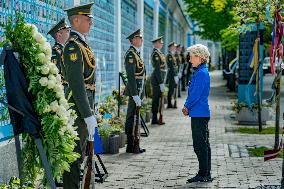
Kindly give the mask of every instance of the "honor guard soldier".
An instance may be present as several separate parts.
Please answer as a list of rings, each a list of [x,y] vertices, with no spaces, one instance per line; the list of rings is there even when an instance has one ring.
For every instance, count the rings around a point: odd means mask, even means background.
[[[138,143],[139,149],[135,148],[136,144],[135,143],[135,137],[141,137],[137,136],[137,132],[135,132],[134,125],[136,114],[136,108],[141,106],[143,88],[145,69],[144,63],[141,57],[140,58],[140,53],[139,48],[142,46],[143,40],[140,29],[137,30],[126,38],[130,41],[131,45],[125,55],[125,61],[124,63],[128,81],[126,86],[125,93],[126,96],[129,96],[128,106],[125,125],[125,132],[127,136],[127,142],[126,153],[141,153],[145,152],[145,149],[141,149]],[[139,130],[140,132],[140,127]]]
[[[181,69],[182,65],[181,63],[180,50],[180,46],[182,45],[178,44],[176,46],[176,50],[175,57],[178,68],[178,80],[179,78],[177,86],[178,97],[181,97],[180,91],[181,89],[181,76],[182,78]]]
[[[157,124],[161,125],[165,124],[163,121],[162,112],[164,104],[160,104],[163,103],[163,94],[165,90],[165,85],[166,65],[166,61],[165,56],[161,51],[163,44],[162,36],[152,40],[152,42],[154,47],[153,51],[151,55],[151,60],[153,68],[153,71],[151,77],[151,82],[153,94],[152,101],[152,124]],[[160,114],[160,118],[158,121],[157,113],[158,115],[158,109],[159,107]]]
[[[64,46],[70,35],[70,27],[66,22],[64,18],[63,17],[57,24],[53,26],[47,34],[51,35],[54,38],[55,42],[54,46],[52,48],[52,56],[51,61],[56,64],[57,67],[61,76],[63,83],[64,84],[66,90],[67,83],[65,79],[64,80],[65,75],[65,71],[63,62],[62,58],[63,50]]]
[[[176,50],[176,44],[173,42],[172,42],[168,45],[168,49],[169,51],[166,58],[168,70],[167,79],[169,85],[168,98],[168,108],[177,108],[176,102],[177,92],[178,76],[178,67],[175,56]],[[175,103],[176,104],[172,105],[172,98],[174,96]]]
[[[66,73],[66,79],[68,83],[67,93],[66,96],[70,96],[69,102],[76,104],[72,108],[75,110],[78,116],[74,125],[76,126],[80,141],[78,141],[74,151],[81,154],[81,158],[76,160],[71,166],[70,172],[64,172],[63,177],[63,189],[79,189],[80,185],[80,165],[84,157],[84,153],[86,148],[86,139],[92,137],[94,133],[95,127],[97,127],[97,122],[95,117],[93,114],[93,99],[95,88],[95,80],[94,80],[96,68],[96,62],[93,51],[87,43],[86,38],[87,33],[89,32],[92,25],[92,21],[91,8],[94,3],[89,4],[83,5],[71,8],[66,10],[71,26],[71,30],[70,37],[67,41],[63,53],[64,62]]]
[[[186,80],[188,63],[186,61],[184,53],[184,46],[181,46],[181,52],[180,54],[183,66],[182,74],[181,83],[182,87],[181,85],[181,91],[185,91],[186,89],[186,84],[187,86]]]

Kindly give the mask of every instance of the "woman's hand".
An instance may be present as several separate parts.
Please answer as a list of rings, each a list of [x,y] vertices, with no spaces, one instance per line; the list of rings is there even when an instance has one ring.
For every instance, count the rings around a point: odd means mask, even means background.
[[[186,117],[188,114],[188,109],[185,107],[183,107],[182,112]]]

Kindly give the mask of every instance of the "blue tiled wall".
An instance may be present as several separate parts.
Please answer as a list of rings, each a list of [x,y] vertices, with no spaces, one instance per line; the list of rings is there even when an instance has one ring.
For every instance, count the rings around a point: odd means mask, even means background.
[[[146,72],[148,76],[150,75],[152,71],[152,67],[151,63],[150,58],[152,51],[153,48],[151,40],[152,40],[154,36],[154,31],[153,33],[154,27],[153,8],[148,5],[149,4],[144,3],[144,41],[143,56],[146,69]]]
[[[126,39],[127,36],[137,29],[138,29],[137,22],[137,5],[136,0],[121,0],[121,15],[122,15],[121,19],[121,23],[122,33],[121,32],[122,47],[121,52],[122,50],[122,65],[124,62],[124,57],[125,53],[128,49],[130,45],[129,40]],[[123,67],[124,70],[124,64],[122,67]]]

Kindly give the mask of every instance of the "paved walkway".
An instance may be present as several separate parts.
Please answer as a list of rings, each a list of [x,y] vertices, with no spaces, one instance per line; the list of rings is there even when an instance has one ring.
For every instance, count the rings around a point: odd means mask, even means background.
[[[186,180],[190,177],[194,176],[198,170],[198,162],[193,150],[190,125],[190,119],[182,115],[181,111],[186,95],[179,99],[178,105],[178,109],[165,110],[165,119],[166,125],[160,126],[149,126],[150,133],[150,137],[143,137],[141,146],[147,149],[146,153],[135,155],[125,153],[125,148],[120,149],[120,153],[115,155],[101,155],[109,173],[109,176],[103,184],[96,183],[96,189],[142,188],[147,189],[172,188],[180,189],[191,188],[232,188],[243,189],[254,188],[261,185],[279,185],[281,177],[281,167],[282,163],[281,159],[264,162],[263,158],[247,157],[230,157],[229,146],[262,145],[273,145],[273,135],[253,135],[225,132],[225,127],[237,127],[236,123],[228,117],[232,112],[230,109],[232,100],[236,98],[235,93],[227,93],[220,71],[216,71],[211,73],[211,92],[209,100],[212,113],[209,124],[210,132],[210,140],[212,152],[212,175],[215,180],[211,183],[186,184]]]

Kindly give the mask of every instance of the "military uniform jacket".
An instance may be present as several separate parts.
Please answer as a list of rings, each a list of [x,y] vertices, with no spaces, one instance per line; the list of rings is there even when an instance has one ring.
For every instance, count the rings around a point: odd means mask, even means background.
[[[175,58],[174,55],[173,56],[171,53],[167,54],[167,59],[166,57],[168,69],[168,75],[167,77],[169,82],[175,82],[174,77],[177,76],[178,72],[178,66]]]
[[[126,86],[125,95],[130,96],[134,96],[139,95],[139,90],[141,90],[142,85],[142,80],[144,76],[145,72],[145,70],[144,63],[136,49],[132,46],[130,46],[130,47],[126,53],[124,59],[125,57],[125,61],[124,63],[128,81]]]
[[[52,55],[51,60],[55,65],[56,63],[56,65],[63,80],[64,82],[65,72],[64,64],[62,60],[63,49],[63,45],[59,44],[61,43],[56,42],[52,48]]]
[[[177,68],[176,67],[177,70],[177,74],[180,70],[181,66],[181,61],[180,56],[177,52],[174,56],[176,60]]]
[[[70,37],[66,43],[64,50],[64,63],[66,71],[66,78],[68,82],[69,86],[67,91],[67,95],[72,94],[70,101],[75,103],[75,109],[79,116],[82,118],[90,117],[92,115],[93,103],[93,99],[95,88],[95,79],[96,61],[92,50],[84,40],[75,32],[71,32]]]
[[[151,84],[154,86],[158,86],[163,83],[164,83],[165,72],[166,66],[166,61],[165,57],[163,53],[156,49],[153,49],[153,51],[151,55],[151,60],[153,68],[154,68],[151,77]]]

